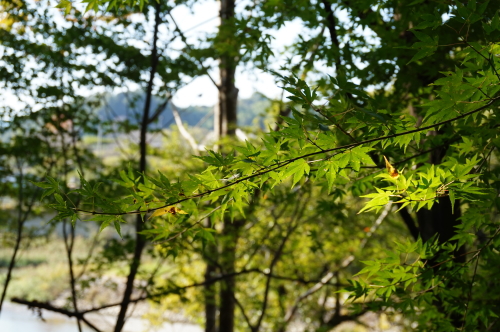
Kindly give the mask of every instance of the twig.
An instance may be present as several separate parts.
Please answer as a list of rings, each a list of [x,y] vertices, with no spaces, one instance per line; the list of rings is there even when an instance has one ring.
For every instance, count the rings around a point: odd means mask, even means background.
[[[497,77],[500,82],[500,75],[497,70],[493,61],[491,61],[491,59],[484,56],[481,52],[477,50],[468,42],[464,39],[462,37],[462,41],[473,50],[487,61],[490,65],[491,66],[494,73]]]
[[[463,331],[466,323],[466,319],[468,312],[470,302],[472,298],[472,291],[476,275],[477,275],[477,271],[479,259],[479,255],[478,257],[477,255],[476,260],[473,275],[471,282],[470,288],[467,301],[466,304],[466,308],[462,321],[463,321],[462,324],[461,330]]]
[[[183,32],[182,31],[179,27],[170,11],[169,10],[168,14],[170,17],[175,26],[175,32],[176,30],[179,34],[182,40],[188,49],[190,50],[192,49],[190,45],[188,44],[187,39]],[[220,90],[221,88],[212,77],[208,72],[208,68],[202,63],[202,61],[196,58],[200,66],[204,69],[205,73],[212,82],[217,89]]]
[[[219,206],[215,208],[200,219],[190,226],[189,227],[185,227],[184,229],[173,236],[165,240],[156,242],[154,243],[157,244],[169,242],[183,234],[190,229],[194,227],[199,224],[211,215],[218,210],[222,208],[222,205],[219,205]],[[229,201],[228,199],[228,203],[232,201],[233,199],[232,197]]]
[[[68,221],[64,220],[62,225],[63,237],[65,248],[68,261],[68,265],[70,280],[71,297],[74,310],[78,312],[77,298],[76,289],[76,280],[74,274],[73,262],[72,255],[74,243],[75,235],[74,228],[70,226],[71,228],[71,234],[68,240],[68,235],[66,230],[67,222]],[[80,323],[81,318],[76,316],[77,320],[77,324],[79,332],[82,332],[81,321]]]
[[[300,302],[318,291],[330,282],[331,279],[335,277],[337,271],[333,271],[331,270],[323,276],[319,282],[302,294],[297,298],[294,304],[287,312],[285,316],[283,324],[280,331],[285,331],[285,329],[288,324],[293,318],[300,304]],[[371,227],[365,238],[361,242],[359,246],[360,250],[363,249],[369,239],[391,210],[392,205],[390,201]],[[338,269],[344,269],[350,265],[354,260],[354,255],[350,255],[343,260]]]
[[[247,269],[222,275],[208,279],[202,282],[193,283],[185,286],[180,286],[155,293],[146,294],[130,300],[131,304],[150,299],[154,299],[171,294],[176,294],[180,291],[196,287],[199,287],[213,284],[225,279],[246,274],[257,273],[262,274],[266,276],[270,276],[274,279],[292,281],[306,284],[317,283],[317,280],[308,280],[278,275],[269,273],[257,268]],[[117,302],[81,311],[79,314],[84,315],[88,313],[95,312],[114,307],[119,306],[122,302]],[[47,303],[39,302],[38,303],[46,304]],[[11,299],[13,302],[15,299]]]
[[[13,269],[15,268],[16,259],[20,246],[24,225],[26,218],[22,218],[22,206],[24,202],[24,189],[23,182],[24,176],[23,169],[23,165],[16,156],[16,163],[19,169],[18,184],[19,191],[18,194],[18,223],[16,238],[14,248],[9,264],[5,281],[2,293],[0,300],[0,313],[6,296],[8,287],[11,279]]]
[[[273,275],[271,275],[276,264],[280,258],[285,245],[288,239],[298,226],[298,221],[302,218],[305,208],[308,203],[311,192],[309,190],[308,194],[309,194],[307,198],[303,200],[304,205],[297,204],[295,210],[293,214],[295,221],[291,221],[286,234],[283,238],[271,262],[269,269],[269,274],[267,278],[266,283],[264,294],[264,298],[257,323],[252,330],[257,331],[259,330],[267,308],[268,300],[268,296],[270,288],[270,283]],[[297,213],[299,210],[300,209],[300,213]]]

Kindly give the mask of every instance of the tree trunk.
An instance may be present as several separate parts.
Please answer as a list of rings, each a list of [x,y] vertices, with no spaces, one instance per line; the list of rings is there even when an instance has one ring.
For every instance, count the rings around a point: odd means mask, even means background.
[[[460,223],[459,219],[461,216],[460,202],[456,200],[454,209],[452,212],[452,206],[449,197],[440,197],[430,210],[423,208],[419,210],[416,214],[418,222],[420,235],[423,241],[427,241],[435,235],[439,235],[439,243],[443,243],[450,240],[456,233],[456,226]],[[447,147],[433,150],[430,155],[430,163],[434,165],[440,164],[446,153]],[[465,262],[465,255],[461,255],[465,252],[465,247],[463,246],[455,250],[456,262]],[[435,135],[440,135],[436,131]]]
[[[223,274],[231,274],[235,272],[236,253],[237,249],[237,243],[240,231],[245,222],[244,220],[237,220],[231,221],[231,218],[226,217],[223,224],[224,228],[221,237],[220,266]],[[219,332],[234,332],[235,308],[235,285],[236,287],[235,277],[231,276],[224,279],[220,286],[220,304],[219,327]]]
[[[12,273],[14,269],[16,262],[17,255],[19,251],[21,241],[23,237],[24,222],[26,218],[21,217],[23,216],[22,206],[24,202],[24,195],[23,184],[24,178],[23,167],[22,163],[18,163],[19,167],[18,188],[19,186],[18,203],[17,233],[16,236],[15,245],[9,264],[0,301],[0,313],[6,296],[8,287],[11,280]]]
[[[220,79],[218,104],[214,111],[214,126],[215,136],[217,141],[227,136],[234,136],[237,123],[237,106],[238,90],[235,85],[235,72],[238,60],[234,57],[234,49],[220,55],[219,64]],[[205,286],[205,332],[234,332],[234,324],[235,298],[234,293],[235,281],[234,276],[221,281],[219,295],[219,323],[217,329],[216,322],[217,307],[215,284]],[[211,279],[217,268],[212,259],[219,259],[221,273],[225,274],[234,272],[236,253],[236,244],[240,226],[243,222],[232,223],[229,218],[224,218],[223,224],[222,239],[219,247],[221,255],[217,255],[217,247],[207,247],[208,254],[213,257],[207,257],[207,264],[205,274],[205,280]],[[221,0],[220,19],[221,19],[220,30],[225,34],[227,30],[232,28],[232,23],[235,13],[235,0]],[[231,39],[226,42],[231,45]],[[214,149],[219,150],[218,145]]]
[[[146,158],[147,156],[147,137],[148,125],[150,122],[150,111],[154,78],[156,73],[158,62],[157,42],[158,38],[158,28],[161,22],[160,15],[160,2],[155,2],[155,14],[154,31],[152,45],[150,75],[147,88],[142,120],[141,123],[139,149],[140,147],[140,153],[139,172],[145,173],[147,166]],[[140,265],[142,253],[146,243],[145,235],[139,234],[143,229],[144,225],[141,215],[137,215],[135,226],[136,241],[132,261],[131,261],[129,274],[127,278],[126,285],[121,304],[114,331],[119,332],[123,329],[134,286],[134,282]]]
[[[218,120],[219,124],[219,135],[221,138],[227,135],[231,136],[234,135],[237,123],[237,106],[238,90],[235,85],[235,73],[237,62],[233,55],[235,50],[230,50],[229,52],[221,55],[219,67],[220,73],[219,100],[219,116]],[[235,0],[222,0],[220,13],[221,21],[221,29],[223,30],[231,28],[235,13]],[[233,41],[228,40],[228,44]]]
[[[205,332],[217,332],[217,285],[214,283],[207,283],[204,288],[205,314]],[[214,264],[217,260],[218,255],[217,248],[217,244],[209,244],[206,245],[204,254],[206,263],[206,268],[204,277],[206,282],[207,281],[214,278],[217,272],[217,266]],[[205,221],[204,227],[211,227],[210,218],[207,218]]]

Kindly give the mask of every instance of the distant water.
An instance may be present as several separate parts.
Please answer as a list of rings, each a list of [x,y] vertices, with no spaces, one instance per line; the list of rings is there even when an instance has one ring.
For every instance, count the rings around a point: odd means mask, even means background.
[[[0,331],[3,332],[79,332],[75,320],[60,314],[43,311],[42,312],[45,322],[40,319],[33,311],[29,310],[26,306],[13,304],[8,302],[3,304],[2,312],[0,314]],[[86,332],[90,332],[94,330],[88,328],[82,328]]]
[[[60,314],[42,310],[42,314],[45,321],[43,321],[34,313],[25,306],[6,302],[3,306],[0,316],[0,332],[78,332],[76,320]],[[172,324],[166,323],[162,326],[153,328],[149,327],[145,319],[132,318],[127,321],[124,332],[141,332],[145,331],[166,332],[202,332],[201,327],[193,324],[175,323]],[[114,319],[108,322],[105,316],[100,316],[96,314],[88,318],[104,331],[109,330],[100,326],[104,324],[112,329],[112,324],[114,323]],[[82,330],[85,332],[94,332],[82,322]],[[100,321],[100,325],[97,321]]]

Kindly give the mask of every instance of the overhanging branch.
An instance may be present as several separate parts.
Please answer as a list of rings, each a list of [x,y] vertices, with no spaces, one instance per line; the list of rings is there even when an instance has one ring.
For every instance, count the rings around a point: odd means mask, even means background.
[[[365,144],[382,141],[388,139],[402,136],[428,130],[462,119],[466,117],[484,110],[492,106],[500,97],[499,95],[498,97],[492,98],[488,103],[483,106],[448,120],[443,121],[438,123],[408,131],[370,139],[333,148],[310,153],[270,165],[266,169],[238,179],[233,182],[227,184],[214,189],[208,190],[204,192],[177,200],[166,205],[146,210],[142,210],[127,212],[102,212],[73,208],[74,211],[96,215],[128,215],[149,213],[161,209],[192,199],[206,196],[214,192],[231,187],[237,184],[282,168],[297,160],[331,152],[336,152],[340,153]],[[316,161],[323,161],[321,159]]]

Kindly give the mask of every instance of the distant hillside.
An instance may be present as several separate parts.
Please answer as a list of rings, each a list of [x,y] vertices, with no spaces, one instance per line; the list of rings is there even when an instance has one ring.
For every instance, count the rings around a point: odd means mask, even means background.
[[[104,106],[98,110],[99,118],[105,121],[127,121],[132,125],[138,125],[140,122],[145,100],[144,95],[137,91],[130,93],[120,93],[116,95],[109,96],[106,101]],[[240,99],[238,105],[238,126],[254,126],[258,125],[262,127],[262,116],[265,112],[266,108],[270,106],[270,101],[260,94],[256,93],[247,99]],[[209,130],[213,129],[213,118],[212,113],[214,107],[194,106],[179,110],[183,123],[191,127],[197,126]],[[169,104],[159,117],[155,127],[158,128],[169,128],[174,122],[170,104]],[[164,100],[153,96],[151,110],[152,114]]]

